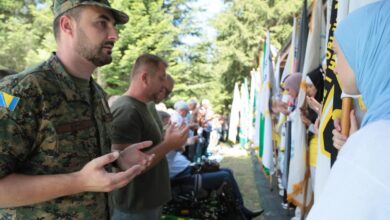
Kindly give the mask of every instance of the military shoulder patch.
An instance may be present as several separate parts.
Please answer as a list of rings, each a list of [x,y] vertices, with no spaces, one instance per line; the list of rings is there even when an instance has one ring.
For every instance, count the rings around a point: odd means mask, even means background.
[[[20,99],[18,98],[20,97],[16,97],[4,92],[0,92],[0,107],[3,107],[7,108],[12,111],[15,109]]]

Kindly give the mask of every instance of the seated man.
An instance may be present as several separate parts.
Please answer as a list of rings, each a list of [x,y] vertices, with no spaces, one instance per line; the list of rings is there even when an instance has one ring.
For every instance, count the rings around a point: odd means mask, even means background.
[[[201,178],[201,188],[202,188],[208,191],[212,190],[217,189],[225,182],[232,189],[233,195],[236,201],[239,206],[239,211],[244,215],[246,219],[251,219],[262,214],[263,210],[253,212],[249,210],[244,206],[242,196],[239,189],[238,185],[235,179],[231,170],[226,168],[221,168],[220,170],[212,172],[200,172]],[[166,155],[167,161],[168,159],[169,174],[171,181],[175,181],[175,179],[182,179],[187,178],[191,180],[195,178],[195,174],[191,172],[192,170],[191,161],[188,160],[181,152],[176,150],[172,150]],[[160,112],[160,115],[168,116],[165,114]]]

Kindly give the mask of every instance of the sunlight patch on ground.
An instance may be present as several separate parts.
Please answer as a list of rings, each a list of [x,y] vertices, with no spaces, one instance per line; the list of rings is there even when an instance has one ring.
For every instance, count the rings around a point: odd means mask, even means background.
[[[223,157],[249,157],[249,153],[245,150],[241,148],[240,147],[239,145],[235,145],[232,147],[231,147],[228,145],[223,143],[215,147],[211,148],[210,150],[212,153],[212,155],[219,155]]]

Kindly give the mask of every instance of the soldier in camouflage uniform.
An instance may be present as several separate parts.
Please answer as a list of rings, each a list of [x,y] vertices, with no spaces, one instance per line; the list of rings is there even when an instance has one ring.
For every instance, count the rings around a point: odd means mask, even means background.
[[[58,50],[46,61],[21,73],[4,78],[0,84],[0,219],[106,219],[110,217],[107,192],[125,185],[149,165],[153,157],[142,153],[140,149],[150,146],[151,141],[131,145],[120,152],[111,152],[110,130],[111,114],[105,99],[105,93],[91,77],[93,71],[98,67],[111,62],[111,50],[118,37],[115,25],[126,23],[128,19],[127,15],[110,7],[108,1],[55,0],[53,6],[55,16],[54,27]],[[124,171],[110,172],[110,163],[115,162]]]

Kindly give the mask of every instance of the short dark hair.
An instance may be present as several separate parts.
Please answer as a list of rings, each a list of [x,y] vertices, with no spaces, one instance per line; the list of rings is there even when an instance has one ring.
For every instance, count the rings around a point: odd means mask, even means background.
[[[79,6],[77,7],[76,7],[67,11],[60,15],[55,18],[53,22],[53,30],[54,36],[56,40],[59,39],[59,26],[60,18],[63,16],[69,16],[73,18],[77,21],[79,21],[81,9],[84,6]]]
[[[133,77],[138,74],[139,70],[143,67],[147,67],[149,74],[150,74],[154,75],[157,71],[161,64],[162,65],[166,68],[168,67],[168,65],[166,61],[162,58],[158,56],[150,54],[143,54],[137,58],[135,63],[132,69],[131,76],[132,77]]]

